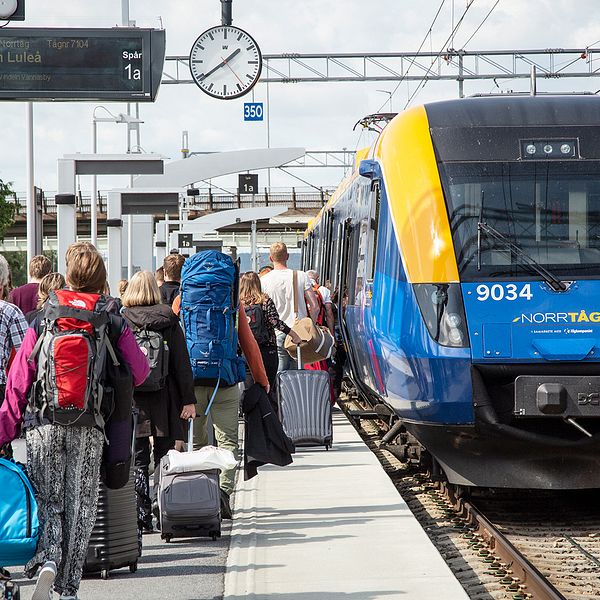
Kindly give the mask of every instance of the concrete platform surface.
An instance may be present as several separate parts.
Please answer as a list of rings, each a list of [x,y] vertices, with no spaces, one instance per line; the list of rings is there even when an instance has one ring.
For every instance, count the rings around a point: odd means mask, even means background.
[[[82,600],[163,600],[170,597],[179,600],[222,600],[223,594],[225,567],[230,541],[230,521],[222,521],[222,537],[214,542],[208,538],[195,538],[175,540],[168,544],[160,540],[160,534],[144,535],[143,540],[143,554],[138,565],[138,571],[132,575],[127,568],[112,571],[108,580],[104,581],[97,575],[86,576],[82,581],[79,595]],[[29,600],[32,595],[35,581],[22,578],[22,569],[18,567],[11,567],[14,578],[22,587],[21,600]],[[16,455],[19,460],[25,461],[25,443],[19,440],[16,444]]]
[[[170,544],[160,541],[160,534],[144,535],[144,550],[136,574],[131,574],[127,568],[112,571],[109,579],[104,581],[97,575],[86,576],[82,581],[79,593],[80,600],[163,600],[167,598],[174,598],[178,600],[221,600],[223,596],[223,581],[229,543],[228,522],[224,520],[221,540],[213,542],[208,538],[174,540]],[[21,587],[21,600],[31,600],[35,581],[19,578],[19,568],[11,568],[12,573]]]
[[[340,410],[334,413],[334,446],[329,452],[322,449],[299,449],[291,466],[286,468],[263,467],[255,478],[247,482],[240,481],[235,497],[235,511],[225,581],[224,600],[441,600],[468,599],[467,595],[420,526],[373,454],[363,442]]]

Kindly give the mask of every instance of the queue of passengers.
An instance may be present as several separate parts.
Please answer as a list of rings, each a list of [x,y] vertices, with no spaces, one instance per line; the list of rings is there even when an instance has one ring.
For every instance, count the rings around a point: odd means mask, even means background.
[[[25,431],[28,474],[36,490],[41,531],[35,555],[24,568],[27,576],[38,574],[33,600],[50,600],[55,590],[63,600],[76,600],[89,540],[95,522],[98,498],[98,483],[102,465],[105,476],[122,477],[115,466],[127,463],[129,448],[131,398],[119,398],[105,429],[92,422],[65,423],[47,419],[42,410],[35,410],[29,395],[36,375],[44,323],[60,304],[109,313],[104,322],[107,343],[130,368],[133,385],[140,386],[149,376],[148,360],[136,341],[135,332],[160,332],[169,350],[164,386],[148,391],[143,386],[134,391],[133,402],[139,412],[135,445],[135,486],[138,503],[138,527],[147,532],[154,531],[153,516],[158,512],[151,498],[149,473],[152,453],[155,466],[170,449],[182,449],[188,419],[194,419],[194,450],[208,444],[206,409],[210,414],[218,446],[239,454],[238,425],[240,390],[238,385],[221,385],[194,377],[184,335],[179,321],[181,272],[185,259],[180,254],[170,254],[156,273],[142,271],[119,283],[119,298],[109,298],[104,260],[93,245],[78,241],[67,250],[65,276],[51,272],[51,263],[45,256],[34,256],[29,266],[30,283],[10,291],[10,271],[6,259],[0,254],[0,455],[11,457],[11,442]],[[289,256],[285,244],[279,242],[269,248],[272,265],[258,273],[243,273],[240,279],[238,331],[240,349],[248,364],[247,382],[262,385],[275,409],[276,372],[299,367],[282,346],[288,334],[297,345],[301,340],[292,329],[296,321],[308,315],[315,322],[334,330],[333,313],[330,289],[319,285],[319,273],[294,271],[287,266]],[[222,518],[231,518],[230,497],[234,490],[235,469],[224,470],[220,477]],[[57,389],[44,389],[44,397],[59,393]],[[329,369],[326,361],[310,368]],[[105,449],[105,436],[111,439]]]

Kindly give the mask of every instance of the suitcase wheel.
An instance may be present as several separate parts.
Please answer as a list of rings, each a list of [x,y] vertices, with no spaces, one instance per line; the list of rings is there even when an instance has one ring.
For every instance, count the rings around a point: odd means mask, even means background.
[[[138,565],[137,561],[133,563],[132,562],[129,566],[129,569],[130,573],[136,573],[138,568]]]
[[[166,535],[162,536],[166,543],[170,543],[172,536],[169,534],[164,534]]]
[[[102,580],[108,580],[109,578],[109,570],[107,569],[102,569],[100,575]]]

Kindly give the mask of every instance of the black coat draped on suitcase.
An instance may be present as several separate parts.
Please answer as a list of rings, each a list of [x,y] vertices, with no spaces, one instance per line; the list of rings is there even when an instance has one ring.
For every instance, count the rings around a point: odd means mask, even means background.
[[[279,466],[285,466],[292,463],[292,455],[295,451],[294,445],[283,430],[282,426],[264,389],[259,384],[253,384],[244,394],[242,401],[242,408],[245,418],[244,469],[244,480],[250,479],[256,475],[258,467],[267,464],[273,464]]]

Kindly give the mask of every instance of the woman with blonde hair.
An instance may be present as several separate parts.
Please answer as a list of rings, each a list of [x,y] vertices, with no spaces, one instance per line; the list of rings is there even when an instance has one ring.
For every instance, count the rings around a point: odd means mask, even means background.
[[[176,440],[185,439],[184,420],[195,417],[195,397],[192,370],[185,339],[177,317],[168,305],[161,304],[161,295],[154,274],[147,271],[140,271],[133,275],[122,298],[123,308],[122,314],[133,330],[139,345],[149,358],[151,369],[148,379],[134,393],[134,404],[140,410],[135,452],[136,480],[136,490],[138,502],[138,525],[141,530],[152,531],[153,527],[150,496],[149,492],[150,436],[154,438],[154,464],[158,466],[162,457],[174,446]]]
[[[244,305],[246,316],[253,334],[260,349],[265,369],[271,390],[274,390],[275,383],[278,367],[278,356],[275,329],[291,336],[295,343],[300,343],[300,338],[280,318],[278,312],[272,299],[266,294],[262,292],[260,279],[258,274],[254,272],[247,272],[241,275],[240,282],[239,299]]]

